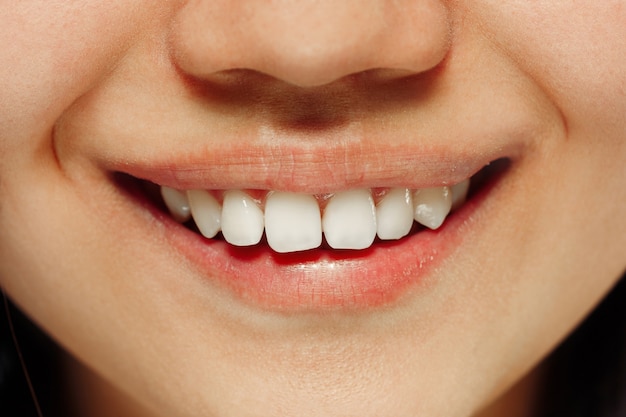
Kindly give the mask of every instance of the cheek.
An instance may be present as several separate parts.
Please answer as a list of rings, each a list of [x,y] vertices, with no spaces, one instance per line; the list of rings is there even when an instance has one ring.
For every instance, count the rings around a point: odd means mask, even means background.
[[[3,17],[0,27],[0,63],[0,92],[0,151],[3,155],[15,144],[23,145],[23,139],[29,139],[49,129],[62,111],[79,96],[112,68],[131,41],[142,29],[142,22],[152,22],[150,14],[158,15],[159,7],[143,0],[101,2],[84,0],[71,2],[34,0],[16,3],[4,2],[0,7],[0,13]]]
[[[519,1],[503,3],[492,0],[486,0],[474,7],[485,23],[486,36],[544,89],[561,110],[571,128],[592,127],[596,132],[611,129],[623,137],[626,130],[626,75],[626,6],[622,1],[613,0],[602,2],[556,2],[544,0],[536,2],[523,2]]]
[[[3,261],[1,278],[21,286],[25,281],[19,277],[36,276],[45,271],[46,251],[36,251],[35,247],[46,247],[42,234],[47,229],[36,230],[36,222],[29,214],[44,213],[49,227],[59,215],[52,209],[63,197],[64,191],[56,188],[55,175],[57,168],[52,149],[52,131],[57,119],[74,100],[86,91],[113,66],[132,36],[139,31],[137,12],[140,0],[103,2],[79,0],[70,2],[58,1],[33,0],[20,2],[1,2],[0,7],[2,22],[0,28],[0,126],[0,225],[3,231],[0,246]],[[43,198],[36,188],[47,188],[51,199]],[[57,230],[58,236],[49,238],[62,240],[65,231]],[[29,211],[28,206],[35,207],[33,213]],[[67,209],[71,210],[71,203],[67,201]]]

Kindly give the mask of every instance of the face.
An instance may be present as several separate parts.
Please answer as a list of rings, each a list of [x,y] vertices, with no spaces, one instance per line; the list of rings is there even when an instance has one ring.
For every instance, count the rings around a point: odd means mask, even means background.
[[[617,0],[600,2],[460,0],[268,2],[118,0],[61,2],[33,0],[2,5],[0,87],[0,284],[15,302],[87,369],[87,373],[151,415],[180,416],[291,416],[467,416],[479,412],[521,379],[593,308],[626,268],[626,169],[626,3]],[[159,186],[184,191],[182,203],[166,208]],[[445,217],[462,184],[470,179],[470,193]],[[193,218],[186,221],[185,205],[191,199]]]

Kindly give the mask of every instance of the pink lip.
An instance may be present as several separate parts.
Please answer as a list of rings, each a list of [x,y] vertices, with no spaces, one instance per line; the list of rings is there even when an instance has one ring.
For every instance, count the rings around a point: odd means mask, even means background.
[[[424,290],[435,282],[430,271],[449,257],[461,246],[471,218],[498,181],[492,181],[483,186],[464,206],[449,217],[441,228],[435,231],[424,230],[398,241],[390,242],[378,242],[368,249],[360,251],[337,251],[322,249],[290,254],[277,254],[266,245],[244,248],[234,247],[221,240],[206,239],[172,220],[169,216],[152,205],[145,203],[153,215],[165,225],[165,239],[197,269],[198,274],[229,290],[239,299],[248,304],[272,311],[295,312],[313,312],[339,310],[362,310],[384,306],[395,302],[404,294],[412,290]]]
[[[320,249],[304,253],[281,255],[274,253],[265,245],[252,248],[235,248],[222,241],[209,241],[174,224],[180,234],[172,230],[170,237],[172,244],[211,278],[215,278],[246,302],[272,310],[295,311],[310,311],[345,308],[371,308],[393,302],[410,286],[421,282],[430,269],[458,245],[461,235],[454,230],[454,224],[436,232],[424,231],[401,242],[377,244],[366,250],[355,252],[339,252]]]
[[[229,290],[237,298],[248,304],[272,311],[309,312],[336,310],[361,310],[384,306],[395,302],[412,288],[425,289],[436,281],[430,271],[461,246],[469,219],[480,206],[490,187],[485,186],[459,210],[453,213],[437,231],[425,230],[395,242],[380,242],[363,251],[334,251],[321,249],[295,254],[276,254],[266,244],[250,248],[235,248],[220,240],[207,239],[175,222],[167,215],[150,205],[154,215],[165,225],[165,239],[196,268],[198,275]],[[155,158],[107,167],[109,171],[120,172],[157,184],[182,189],[228,189],[239,188],[284,190],[314,193],[332,192],[347,188],[401,186],[411,188],[421,188],[453,184],[470,177],[490,162],[503,157],[514,158],[519,144],[513,141],[506,146],[477,149],[447,147],[445,151],[433,148],[407,149],[382,145],[383,149],[341,145],[301,152],[302,148],[291,148],[284,153],[263,143],[240,148],[231,144],[217,151],[160,160]],[[376,168],[368,171],[369,162],[379,161],[378,156],[389,163],[373,164]],[[327,159],[310,161],[321,155]],[[368,155],[358,155],[366,148]]]

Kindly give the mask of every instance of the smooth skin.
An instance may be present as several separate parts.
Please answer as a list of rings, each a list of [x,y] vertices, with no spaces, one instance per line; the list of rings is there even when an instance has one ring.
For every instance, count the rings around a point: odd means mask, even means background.
[[[542,359],[591,311],[626,269],[626,1],[438,1],[434,0],[266,1],[28,0],[0,5],[0,285],[15,302],[68,352],[69,403],[80,416],[318,416],[435,417],[529,415]],[[470,222],[462,246],[428,277],[436,284],[376,311],[284,315],[251,306],[215,286],[161,240],[162,226],[144,227],[150,217],[112,182],[107,167],[125,160],[189,153],[242,139],[250,132],[266,132],[260,140],[297,148],[310,139],[328,144],[355,130],[390,143],[417,136],[427,147],[467,147],[515,143],[510,170]],[[376,155],[364,153],[363,164],[376,165]],[[256,96],[246,95],[240,85],[254,85]],[[315,129],[305,127],[310,113],[315,115]]]

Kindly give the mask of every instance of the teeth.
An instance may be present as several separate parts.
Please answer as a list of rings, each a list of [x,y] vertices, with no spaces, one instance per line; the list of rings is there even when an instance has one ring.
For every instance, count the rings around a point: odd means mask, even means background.
[[[369,190],[360,189],[336,193],[329,201],[324,211],[322,226],[327,243],[334,249],[365,249],[371,245],[376,235],[376,212],[372,196]]]
[[[470,184],[470,180],[468,179],[451,187],[452,199],[452,211],[458,208],[465,203]]]
[[[212,238],[220,231],[221,217],[221,208],[219,203],[209,192],[202,190],[189,190],[187,194],[192,214],[195,222],[202,235],[208,238]]]
[[[389,191],[379,203],[376,208],[377,235],[380,239],[387,240],[399,239],[405,236],[410,232],[413,222],[413,209],[412,196],[410,190],[406,189],[397,188]]]
[[[450,212],[464,204],[470,184],[469,179],[452,186],[429,188],[412,191],[405,188],[388,189],[376,206],[370,189],[359,189],[336,193],[327,202],[322,216],[316,195],[285,192],[268,192],[265,197],[265,214],[255,199],[242,190],[230,190],[223,193],[223,201],[221,205],[211,192],[203,190],[182,191],[162,186],[161,193],[164,202],[174,219],[182,223],[193,217],[196,225],[203,236],[213,238],[221,231],[225,240],[234,246],[249,246],[259,244],[265,231],[269,246],[276,252],[283,253],[309,250],[321,246],[323,233],[329,246],[335,249],[364,249],[370,247],[377,235],[380,240],[398,240],[410,233],[414,221],[434,230],[441,226]]]
[[[254,200],[247,194],[239,190],[225,191],[222,209],[222,233],[226,241],[231,244],[237,246],[250,246],[259,243],[263,234],[264,226],[264,218],[263,213]]]
[[[415,191],[413,195],[414,213],[414,219],[419,223],[433,230],[440,227],[451,210],[452,197],[449,187],[438,187],[434,188],[428,188]]]
[[[273,192],[268,195],[265,206],[265,232],[269,246],[275,251],[281,253],[300,251],[316,248],[322,244],[322,229],[319,205],[315,197],[307,194],[280,192]]]
[[[172,216],[175,220],[182,223],[187,221],[191,218],[190,205],[185,192],[180,191],[175,189],[163,186],[161,189],[161,195],[165,204]]]

